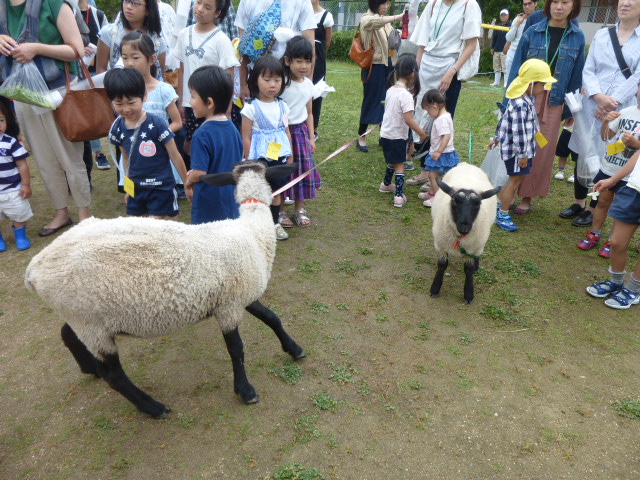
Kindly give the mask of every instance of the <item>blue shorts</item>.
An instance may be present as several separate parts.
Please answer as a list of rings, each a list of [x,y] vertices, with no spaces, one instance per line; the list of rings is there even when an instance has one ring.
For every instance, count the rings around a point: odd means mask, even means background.
[[[173,189],[169,190],[147,189],[139,189],[135,193],[135,197],[129,197],[127,202],[126,213],[132,216],[141,216],[146,215],[175,217],[179,214],[177,192]]]
[[[613,202],[609,210],[608,215],[616,220],[626,224],[635,225],[640,225],[640,192],[630,187],[625,185],[617,191]]]
[[[516,162],[516,157],[509,158],[511,159],[504,160],[505,165],[508,176],[526,175],[530,173],[532,166],[532,158],[529,157],[527,167],[523,168],[521,166],[518,172],[514,173],[514,169]]]
[[[407,150],[407,140],[399,139],[387,139],[383,137],[380,137],[380,143],[382,147],[385,160],[387,165],[393,164],[397,164],[405,162]]]
[[[594,178],[593,182],[595,185],[598,181],[608,179],[612,176],[607,174],[606,174],[601,170],[600,169]],[[616,185],[609,189],[611,191],[615,193],[617,193],[622,187],[626,186],[627,182],[622,180],[616,184]]]

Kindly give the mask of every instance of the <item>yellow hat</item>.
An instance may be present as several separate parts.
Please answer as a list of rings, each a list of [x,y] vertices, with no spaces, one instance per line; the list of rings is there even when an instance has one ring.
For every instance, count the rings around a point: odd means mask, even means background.
[[[545,90],[551,90],[551,84],[558,80],[552,77],[549,65],[544,61],[537,59],[530,59],[523,63],[519,70],[518,75],[509,86],[506,93],[506,97],[510,99],[519,97],[526,92],[532,82],[541,82],[545,83]]]

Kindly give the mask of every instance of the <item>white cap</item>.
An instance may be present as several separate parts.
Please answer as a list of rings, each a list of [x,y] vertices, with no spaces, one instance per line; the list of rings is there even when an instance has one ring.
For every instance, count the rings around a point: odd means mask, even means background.
[[[507,9],[503,9],[500,11],[500,15],[505,14],[507,14],[508,16],[509,12]]]

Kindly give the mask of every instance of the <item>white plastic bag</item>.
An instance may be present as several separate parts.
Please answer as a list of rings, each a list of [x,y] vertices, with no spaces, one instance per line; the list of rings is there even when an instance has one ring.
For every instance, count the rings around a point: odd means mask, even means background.
[[[589,121],[583,108],[583,94],[578,91],[565,94],[565,102],[571,111],[574,122],[574,132],[576,132],[581,143],[581,152],[578,158],[575,180],[585,187],[591,187],[593,184],[593,179],[600,169],[600,159],[597,154],[593,141],[599,132],[595,131],[593,123],[589,126]]]
[[[486,173],[494,187],[506,185],[509,179],[504,161],[502,160],[500,147],[496,146],[495,148],[489,149],[481,165],[481,169]]]
[[[19,62],[14,62],[11,73],[7,78],[0,88],[0,95],[26,104],[33,105],[53,110],[55,106],[52,102],[49,96],[49,90],[45,81],[34,62],[31,61],[24,64]]]

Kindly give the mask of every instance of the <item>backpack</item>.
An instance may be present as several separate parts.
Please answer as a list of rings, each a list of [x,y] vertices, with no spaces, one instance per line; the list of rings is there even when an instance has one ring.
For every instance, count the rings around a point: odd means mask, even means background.
[[[268,9],[252,19],[243,34],[238,45],[238,49],[241,54],[245,55],[253,62],[270,51],[276,40],[274,34],[275,30],[280,26],[282,18],[282,9],[280,0],[275,0]]]

